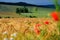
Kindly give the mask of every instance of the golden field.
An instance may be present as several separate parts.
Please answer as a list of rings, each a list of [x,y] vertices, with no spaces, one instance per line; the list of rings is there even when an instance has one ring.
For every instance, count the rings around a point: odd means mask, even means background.
[[[7,40],[8,39],[8,40],[12,40],[13,39],[13,40],[60,40],[58,39],[59,36],[58,35],[59,35],[59,31],[58,31],[57,22],[50,18],[2,18],[0,19],[0,40]],[[36,24],[41,24],[41,26],[38,27],[39,30],[40,30],[40,34],[39,35],[35,34],[35,32],[34,32],[34,28]],[[46,24],[43,22],[48,21],[49,22],[49,24]],[[14,35],[11,34],[14,34]],[[12,36],[11,35],[12,35]],[[15,36],[14,36],[15,35]],[[4,39],[5,38],[5,39]]]

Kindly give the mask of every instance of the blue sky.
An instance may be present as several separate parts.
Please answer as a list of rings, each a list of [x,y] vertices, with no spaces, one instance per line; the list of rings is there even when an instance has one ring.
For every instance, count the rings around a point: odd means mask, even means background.
[[[46,5],[53,4],[53,1],[51,0],[0,0],[0,2],[26,2],[31,4],[42,5]]]

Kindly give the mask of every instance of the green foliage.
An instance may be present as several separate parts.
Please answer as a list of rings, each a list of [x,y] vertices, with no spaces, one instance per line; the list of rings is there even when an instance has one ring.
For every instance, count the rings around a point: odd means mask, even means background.
[[[8,16],[6,17],[4,18],[11,18]]]
[[[2,18],[1,15],[0,18]]]
[[[29,13],[29,11],[27,7],[26,9],[25,5],[23,9],[24,13]]]
[[[57,26],[60,33],[60,20],[57,24]]]
[[[22,8],[18,9],[20,8],[16,8],[16,12],[17,14],[24,13],[29,13],[29,12],[28,8],[24,7]]]
[[[59,7],[60,9],[58,2],[58,0],[54,0],[56,9],[56,11],[59,11],[60,10]]]
[[[19,8],[16,8],[16,13],[19,14],[20,14],[20,12]]]
[[[48,14],[51,14],[49,13],[55,10],[56,9],[48,8],[44,8],[38,7],[34,7],[24,6],[26,7],[22,6],[18,6],[6,5],[0,5],[1,6],[0,11],[0,15],[1,17],[5,17],[9,15],[11,17],[29,17],[31,14],[31,16],[35,16],[39,18],[47,16],[45,17],[47,17]],[[24,13],[24,11],[21,13],[19,10],[21,9],[25,10],[23,9],[26,8],[28,9],[28,13]],[[16,9],[18,8],[18,12]],[[9,9],[7,10],[4,9]],[[11,11],[8,11],[9,10]],[[2,12],[2,13],[1,14],[1,12]],[[19,13],[16,13],[17,12]],[[19,15],[20,14],[22,15]]]
[[[31,15],[28,17],[32,18],[36,18],[36,16],[31,16]]]

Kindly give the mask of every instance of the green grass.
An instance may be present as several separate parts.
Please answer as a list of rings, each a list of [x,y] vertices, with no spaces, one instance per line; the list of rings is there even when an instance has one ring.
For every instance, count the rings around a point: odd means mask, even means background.
[[[16,8],[23,8],[25,6],[18,6],[8,5],[4,5],[0,4],[0,16],[5,17],[5,16],[16,17],[24,17],[35,16],[39,18],[42,17],[49,17],[49,14],[56,9],[48,8],[37,7],[27,6],[27,7],[30,12],[33,12],[31,13],[21,13],[21,15],[17,14],[16,13]],[[3,12],[3,13],[2,14],[2,12]]]

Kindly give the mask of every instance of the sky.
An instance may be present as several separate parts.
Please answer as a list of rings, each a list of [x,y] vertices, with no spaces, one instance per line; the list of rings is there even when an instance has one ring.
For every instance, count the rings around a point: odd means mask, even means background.
[[[24,2],[32,4],[41,5],[45,5],[54,4],[53,1],[54,0],[0,0],[0,2]]]

